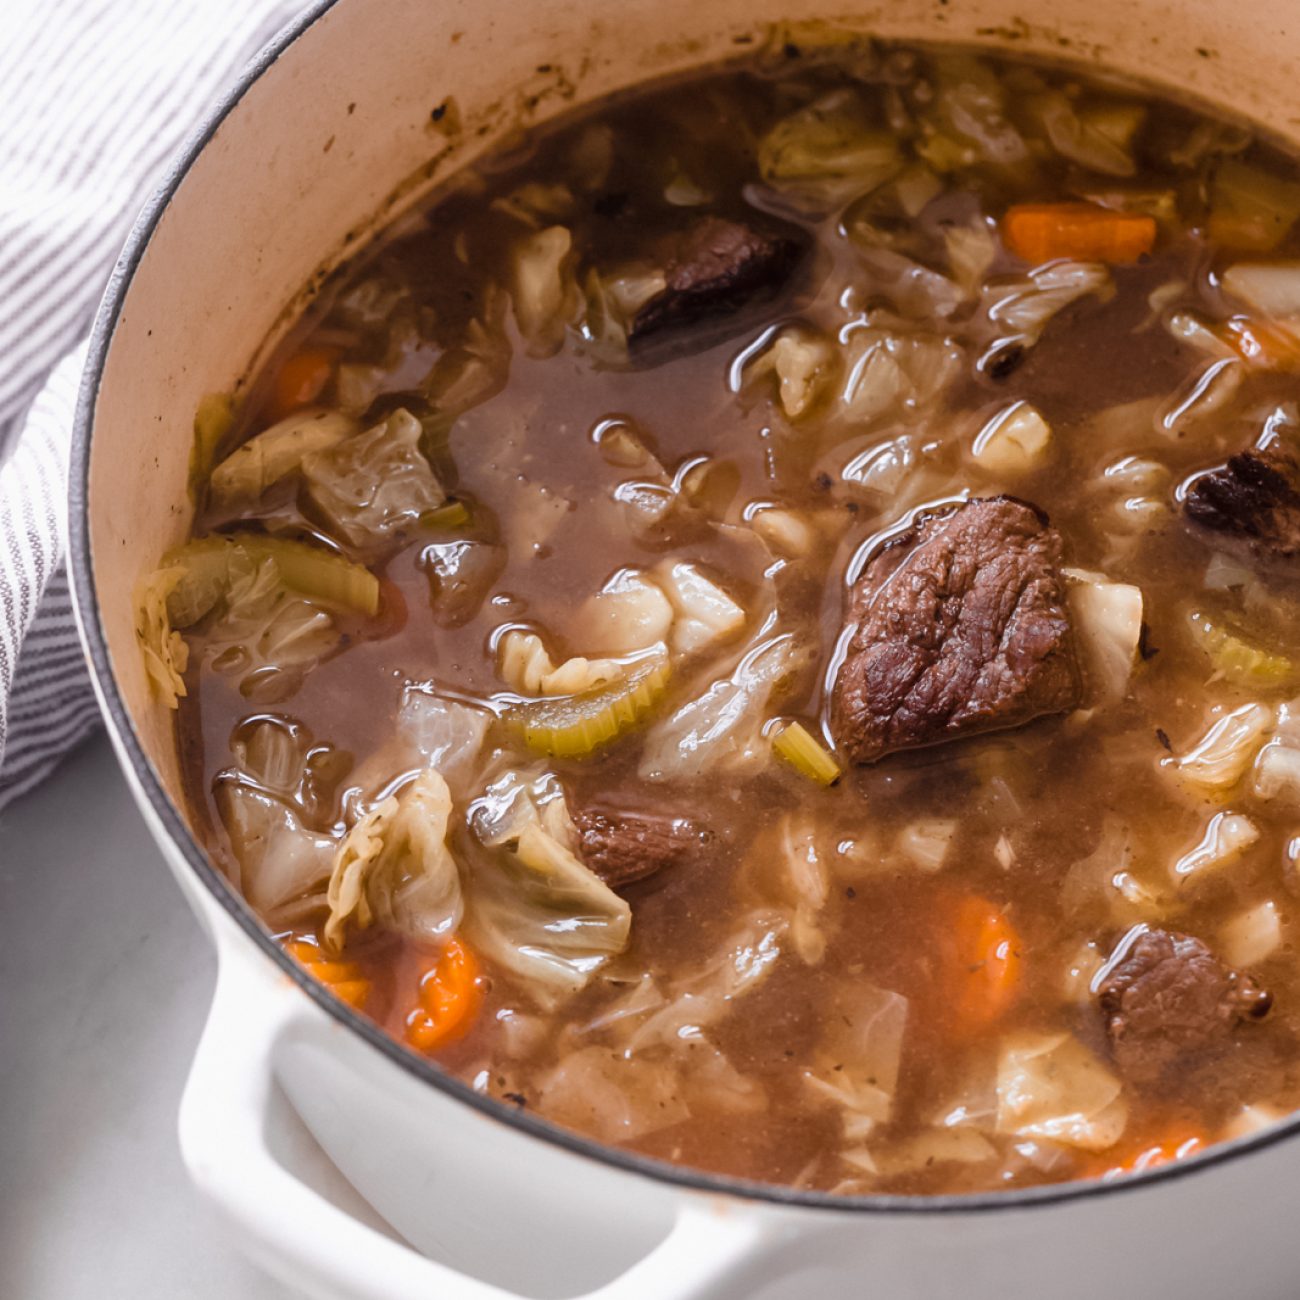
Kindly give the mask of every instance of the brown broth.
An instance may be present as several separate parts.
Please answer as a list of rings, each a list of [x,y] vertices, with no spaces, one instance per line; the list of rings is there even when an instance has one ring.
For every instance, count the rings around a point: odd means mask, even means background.
[[[231,734],[250,715],[288,716],[360,764],[391,743],[404,683],[427,682],[458,697],[489,698],[503,691],[490,638],[506,623],[543,628],[555,662],[585,649],[565,636],[574,610],[617,570],[681,557],[708,567],[748,609],[775,598],[780,625],[810,648],[807,664],[766,712],[825,724],[825,679],[841,630],[845,571],[917,507],[1006,490],[1042,506],[1064,538],[1068,563],[1142,588],[1147,648],[1120,703],[982,738],[892,756],[824,790],[772,760],[744,773],[657,786],[636,776],[643,730],[588,759],[552,762],[574,804],[625,797],[699,815],[716,836],[707,871],[665,872],[627,888],[633,919],[629,947],[553,1010],[539,1008],[528,984],[488,963],[482,1007],[467,1034],[436,1053],[443,1067],[485,1091],[630,1148],[711,1171],[840,1191],[953,1192],[1097,1176],[1155,1145],[1220,1138],[1250,1105],[1282,1113],[1298,1104],[1296,910],[1288,852],[1296,818],[1239,785],[1217,801],[1187,793],[1160,764],[1203,734],[1211,707],[1282,703],[1296,693],[1293,679],[1246,687],[1219,680],[1186,624],[1192,606],[1237,619],[1272,650],[1288,653],[1299,625],[1293,584],[1252,575],[1262,599],[1203,587],[1214,542],[1179,519],[1176,485],[1256,438],[1264,413],[1295,398],[1293,375],[1252,369],[1223,410],[1171,437],[1145,418],[1107,419],[1113,407],[1163,403],[1206,362],[1160,322],[1179,305],[1221,321],[1230,311],[1212,273],[1234,258],[1205,238],[1205,167],[1174,168],[1166,155],[1203,120],[1187,108],[1012,60],[988,60],[1018,107],[1045,87],[1147,109],[1132,180],[1091,175],[1040,147],[1023,167],[958,166],[909,229],[930,260],[950,225],[1022,200],[1045,201],[1125,188],[1176,191],[1182,212],[1138,265],[1111,267],[1112,295],[1084,297],[1053,317],[1013,372],[995,380],[973,364],[992,338],[970,298],[936,328],[963,343],[962,374],[920,419],[857,429],[824,406],[804,421],[786,419],[769,384],[731,383],[738,362],[769,328],[796,318],[834,334],[850,322],[843,295],[886,309],[893,293],[831,216],[805,214],[758,179],[755,144],[778,118],[820,91],[854,84],[881,104],[930,73],[931,53],[884,52],[863,64],[816,63],[716,71],[583,110],[442,195],[333,283],[290,347],[321,340],[357,363],[385,357],[393,311],[360,328],[337,305],[370,279],[403,286],[416,323],[387,370],[374,410],[427,401],[425,376],[483,310],[522,226],[491,204],[528,181],[575,183],[574,145],[595,127],[613,136],[611,173],[564,218],[582,255],[599,262],[636,253],[645,223],[665,219],[664,185],[681,172],[711,192],[706,211],[745,212],[747,201],[800,223],[817,242],[813,270],[741,328],[634,369],[609,363],[571,334],[555,354],[531,358],[507,317],[512,359],[504,385],[425,444],[438,475],[473,514],[452,536],[414,535],[381,562],[385,613],[310,671],[288,698],[254,704],[194,654],[178,723],[191,796],[218,860],[234,867],[212,780],[236,761]],[[1130,926],[1146,920],[1217,942],[1227,922],[1266,899],[1275,903],[1282,939],[1251,971],[1275,996],[1275,1009],[1186,1093],[1122,1091],[1128,1114],[1120,1140],[1102,1151],[995,1129],[993,1081],[1000,1046],[1015,1035],[1074,1035],[1108,1070],[1108,1046],[1087,978]],[[700,1035],[629,1058],[624,1027],[588,1028],[647,976],[676,989],[714,961],[749,915],[798,911],[780,864],[801,835],[813,836],[827,885],[806,959],[788,939],[768,976]],[[666,540],[638,535],[611,494],[636,472],[607,462],[592,433],[615,416],[636,428],[669,473],[708,456],[733,487],[722,521]],[[805,1077],[839,1070],[825,1044],[840,1006],[871,986],[908,999],[900,1073],[888,1114],[851,1138],[840,1107]],[[957,900],[976,895],[1014,927],[1020,975],[1013,1005],[974,1030],[954,1010],[949,933]],[[354,934],[346,953],[372,982],[366,1013],[399,1037],[438,947],[374,930]],[[1034,404],[1055,432],[1043,465],[1009,479],[972,466],[966,448],[986,417],[1016,399]],[[453,627],[431,602],[426,549],[470,539],[495,541],[501,566],[486,598]],[[1190,890],[1172,888],[1170,866],[1201,838],[1210,815],[1246,811],[1260,833],[1246,853]],[[906,432],[928,470],[880,498],[841,477],[849,461]],[[781,563],[746,526],[743,506],[772,500],[815,521],[808,555]],[[961,1103],[988,1149],[979,1158],[926,1158],[916,1143]],[[656,718],[700,694],[735,661],[734,644],[676,672]],[[555,1082],[578,1052],[601,1053],[631,1121],[597,1089]],[[922,870],[898,844],[909,828],[938,819],[950,837],[941,868]],[[342,836],[360,798],[343,776],[315,830]],[[1103,474],[1125,455],[1156,462],[1153,487],[1125,489]],[[266,427],[263,404],[277,360],[246,405],[230,447]],[[564,503],[542,544],[532,544],[538,488]],[[1295,161],[1254,142],[1246,156],[1295,180]],[[1116,510],[1127,496],[1153,501],[1150,520],[1134,528]],[[1001,247],[983,278],[1023,271]],[[1129,898],[1106,883],[1121,868],[1129,872]],[[319,913],[285,926],[299,934],[316,930]],[[1268,257],[1298,255],[1292,235]],[[870,1151],[877,1172],[843,1155]],[[1151,293],[1177,281],[1155,311]]]

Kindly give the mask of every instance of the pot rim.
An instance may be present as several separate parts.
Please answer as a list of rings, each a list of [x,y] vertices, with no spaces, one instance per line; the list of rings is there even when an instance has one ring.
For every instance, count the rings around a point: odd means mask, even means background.
[[[698,1193],[727,1195],[772,1206],[893,1215],[929,1216],[969,1212],[1014,1211],[1131,1192],[1206,1172],[1213,1167],[1300,1134],[1300,1111],[1259,1132],[1209,1146],[1205,1153],[1111,1181],[1092,1179],[1003,1191],[915,1196],[881,1194],[846,1196],[706,1172],[609,1146],[567,1130],[525,1109],[480,1094],[430,1060],[413,1053],[373,1022],[333,995],[272,939],[254,913],[199,845],[167,791],[136,733],[112,669],[106,634],[100,616],[90,549],[89,481],[94,415],[105,364],[130,284],[175,193],[221,125],[255,83],[289,48],[340,1],[315,0],[253,56],[188,136],[138,215],[112,271],[94,321],[77,398],[69,471],[69,562],[80,633],[100,692],[101,708],[137,783],[174,846],[210,894],[265,957],[329,1015],[402,1070],[498,1123],[621,1171]]]

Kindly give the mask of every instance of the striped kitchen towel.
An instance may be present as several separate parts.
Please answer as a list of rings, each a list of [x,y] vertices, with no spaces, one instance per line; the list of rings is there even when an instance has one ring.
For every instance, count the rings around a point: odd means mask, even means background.
[[[107,278],[134,217],[180,144],[248,58],[304,5],[298,0],[3,0],[0,47],[0,806],[37,784],[64,754],[93,728],[99,719],[74,626],[64,567],[68,459],[75,398],[85,350],[82,345]]]

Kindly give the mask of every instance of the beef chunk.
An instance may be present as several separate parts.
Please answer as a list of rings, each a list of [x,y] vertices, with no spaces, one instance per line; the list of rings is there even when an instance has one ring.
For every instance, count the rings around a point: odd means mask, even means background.
[[[796,227],[752,224],[711,216],[664,242],[659,252],[663,259],[666,287],[637,310],[628,330],[629,345],[636,347],[661,334],[708,319],[732,315],[748,305],[773,297],[793,274],[807,247],[807,239]]]
[[[1225,966],[1206,945],[1196,938],[1163,930],[1149,930],[1140,934],[1106,976],[1097,993],[1116,1062],[1125,1078],[1142,1086],[1172,1081],[1175,1074],[1184,1078],[1199,1065],[1208,1063],[1232,1044],[1234,1028],[1243,1020],[1258,1019],[1268,1012],[1272,998],[1250,978]]]
[[[1058,570],[1062,541],[1037,508],[1009,497],[973,500],[946,513],[929,515],[872,559],[853,588],[846,621],[851,633],[832,699],[832,729],[840,745],[856,763],[871,762],[891,752],[1018,726],[1041,716],[1068,711],[1080,701],[1081,679]]]
[[[1263,450],[1248,450],[1230,458],[1225,466],[1196,478],[1184,501],[1184,511],[1192,522],[1242,543],[1262,558],[1290,559],[1300,555],[1300,463],[1283,447],[1276,443]]]
[[[654,813],[615,811],[586,808],[573,817],[580,834],[580,853],[587,866],[612,888],[616,890],[666,868],[695,865],[705,860],[711,835],[691,819]]]

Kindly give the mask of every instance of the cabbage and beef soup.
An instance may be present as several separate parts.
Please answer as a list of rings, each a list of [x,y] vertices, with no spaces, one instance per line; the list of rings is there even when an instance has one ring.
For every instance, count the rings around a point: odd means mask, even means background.
[[[458,177],[341,275],[240,399],[205,398],[196,423],[194,534],[141,583],[138,627],[151,677],[176,714],[194,814],[214,856],[295,958],[368,1017],[478,1090],[606,1143],[715,1172],[842,1193],[940,1193],[1125,1175],[1262,1126],[1300,1103],[1300,236],[1300,168],[1250,131],[1119,83],[970,52],[853,44],[825,53],[779,45],[750,61],[608,102],[523,138]]]

